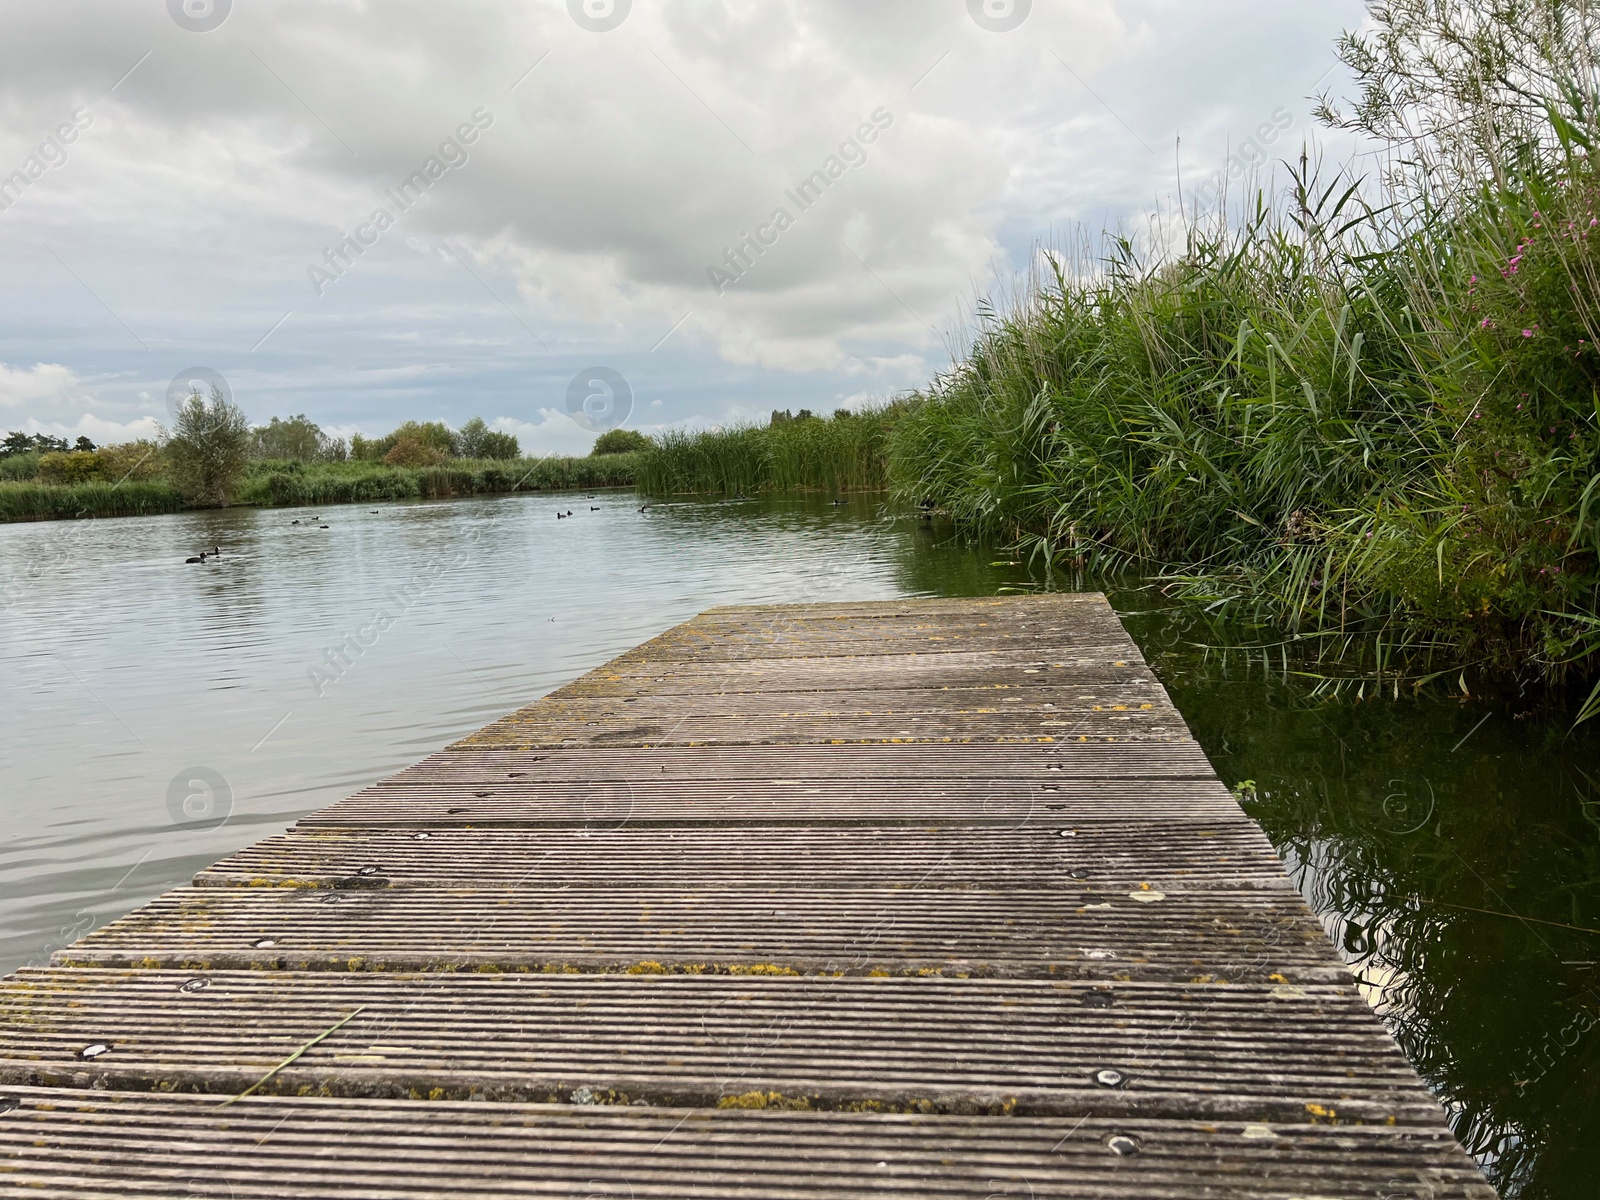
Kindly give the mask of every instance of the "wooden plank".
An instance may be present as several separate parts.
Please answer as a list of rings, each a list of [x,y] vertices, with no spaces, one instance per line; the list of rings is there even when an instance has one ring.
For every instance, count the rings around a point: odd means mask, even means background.
[[[905,713],[930,715],[1007,712],[1073,714],[1112,711],[1157,711],[1170,721],[1177,712],[1155,680],[1129,680],[1113,685],[1048,683],[1030,687],[998,682],[969,687],[885,688],[881,678],[865,682],[873,685],[854,689],[808,689],[797,691],[720,690],[702,687],[689,692],[660,693],[642,690],[624,697],[586,697],[556,693],[517,711],[512,719],[530,719],[534,714],[552,718],[587,719],[625,715],[633,718],[692,715],[703,717],[806,716],[841,718]]]
[[[1041,889],[1078,884],[1126,893],[1144,883],[1160,890],[1219,888],[1283,889],[1282,869],[1270,843],[1254,824],[1238,818],[1198,822],[1189,813],[1182,818],[1134,827],[1120,821],[1098,821],[1080,828],[1071,840],[1039,822],[1016,828],[898,826],[657,828],[442,828],[421,839],[393,827],[301,828],[247,848],[195,876],[196,886],[328,888],[444,887],[461,886],[624,890],[700,887],[710,880],[725,888],[766,887],[776,878],[803,890],[935,887],[941,889]]]
[[[1352,986],[1067,984],[1053,982],[690,976],[667,978],[128,972],[27,970],[0,1003],[0,1084],[238,1094],[345,1016],[358,1013],[270,1082],[276,1094],[561,1102],[581,1087],[608,1105],[709,1106],[752,1091],[809,1110],[1225,1118],[1296,1121],[1315,1108],[1337,1113],[1346,1123],[1427,1124],[1437,1120],[1437,1106]],[[79,1053],[95,1043],[109,1048],[90,1062]]]
[[[395,1200],[456,1195],[495,1200],[541,1195],[709,1200],[840,1200],[862,1196],[1059,1198],[1063,1200],[1279,1200],[1318,1197],[1359,1200],[1494,1200],[1494,1193],[1442,1128],[1161,1120],[1133,1117],[977,1117],[591,1106],[555,1106],[253,1097],[221,1110],[214,1097],[17,1089],[7,1094],[16,1105],[0,1118],[0,1197],[70,1196],[93,1200],[133,1195],[258,1197],[267,1200]]]
[[[527,752],[458,746],[430,756],[390,778],[394,782],[445,777],[463,782],[494,781],[501,771],[531,780],[567,781],[660,779],[770,782],[794,779],[907,780],[923,784],[960,780],[1029,778],[1048,783],[1070,778],[1101,780],[1215,779],[1214,771],[1193,740],[1176,743],[1150,743],[1137,746],[1066,742],[1019,745],[933,745],[921,744],[736,747],[719,748],[716,753],[670,747],[648,750],[621,747]]]
[[[1174,712],[1153,711],[1154,705],[1118,704],[1091,711],[1024,711],[858,714],[841,719],[839,715],[752,716],[712,716],[618,713],[608,718],[587,719],[552,717],[550,709],[529,710],[485,727],[457,743],[463,747],[510,747],[530,749],[599,746],[713,746],[751,744],[816,745],[932,743],[1049,744],[1064,742],[1184,741],[1188,732]]]
[[[380,825],[397,829],[429,829],[467,825],[572,825],[604,829],[643,824],[866,824],[952,822],[1008,827],[1043,821],[1051,829],[1065,828],[1087,820],[1156,821],[1195,818],[1217,820],[1240,816],[1235,800],[1221,785],[1207,781],[1119,781],[1100,785],[1067,779],[1056,785],[1009,779],[986,781],[840,781],[797,778],[752,784],[745,781],[659,782],[652,779],[545,784],[491,778],[465,783],[386,785],[369,789],[301,821],[301,826]]]
[[[1324,930],[1292,889],[1119,894],[1080,885],[1039,892],[960,890],[799,891],[776,879],[766,890],[602,892],[519,889],[402,889],[322,891],[195,888],[174,890],[54,955],[56,965],[189,969],[398,970],[467,970],[702,973],[909,974],[1116,979],[1265,981],[1278,974],[1292,983],[1346,981],[1349,971],[1327,954]]]
[[[772,603],[714,606],[692,618],[693,623],[727,622],[746,625],[761,619],[777,617],[821,621],[837,618],[899,620],[909,617],[993,615],[1002,617],[1039,614],[1056,615],[1072,614],[1086,621],[1116,616],[1104,594],[1093,592],[1057,592],[1053,593],[960,597],[905,597],[892,600],[819,602],[802,604]]]
[[[779,658],[709,662],[642,658],[616,660],[556,690],[552,695],[580,694],[589,689],[615,695],[694,694],[704,691],[757,692],[775,690],[883,688],[890,679],[898,686],[923,688],[1008,685],[1021,687],[1050,683],[1067,686],[1079,683],[1101,685],[1146,682],[1154,677],[1137,659],[1125,659],[1127,646],[1111,646],[1091,656],[1006,651],[889,655],[867,660],[847,657]]]

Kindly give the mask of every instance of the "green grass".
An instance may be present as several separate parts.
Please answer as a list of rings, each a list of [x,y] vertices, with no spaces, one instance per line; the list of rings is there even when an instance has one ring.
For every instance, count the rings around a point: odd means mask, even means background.
[[[888,479],[886,454],[888,433],[893,417],[888,409],[836,414],[832,418],[795,420],[769,426],[747,426],[700,432],[667,431],[654,437],[654,446],[638,455],[637,473],[639,490],[652,495],[698,493],[749,494],[766,491],[822,491],[831,493],[884,488]]]
[[[170,485],[162,482],[128,480],[118,485],[101,482],[93,482],[69,486],[5,481],[0,483],[0,522],[145,515],[177,511],[187,506],[181,494]]]

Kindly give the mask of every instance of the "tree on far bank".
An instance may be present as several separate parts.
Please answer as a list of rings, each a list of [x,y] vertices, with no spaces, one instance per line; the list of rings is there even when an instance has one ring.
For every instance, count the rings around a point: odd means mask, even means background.
[[[253,432],[242,411],[226,399],[217,386],[213,384],[209,401],[196,390],[180,408],[173,430],[167,435],[166,450],[174,481],[187,496],[198,503],[225,506],[230,499],[233,487],[248,465]]]
[[[457,434],[457,448],[460,457],[470,459],[514,459],[520,457],[520,447],[516,436],[490,429],[481,417],[474,417],[465,423]]]
[[[303,414],[297,414],[286,419],[273,417],[267,426],[257,426],[253,431],[253,450],[255,458],[307,462],[322,461],[343,461],[348,455],[343,439],[329,438],[318,425]]]
[[[92,451],[96,448],[86,437],[78,437],[76,447],[71,447],[65,439],[46,434],[29,435],[20,431],[11,431],[0,443],[0,458],[33,453],[42,454],[65,453],[72,449]]]
[[[447,453],[412,436],[403,436],[385,453],[381,461],[387,465],[394,466],[415,468],[441,465],[449,460]]]
[[[385,437],[370,440],[358,434],[351,439],[351,457],[359,460],[383,461],[399,442],[409,439],[436,452],[444,458],[456,457],[459,453],[458,436],[443,422],[426,422],[406,421]]]
[[[597,456],[644,451],[650,449],[653,444],[650,438],[637,430],[618,428],[601,433],[590,452],[590,456]]]

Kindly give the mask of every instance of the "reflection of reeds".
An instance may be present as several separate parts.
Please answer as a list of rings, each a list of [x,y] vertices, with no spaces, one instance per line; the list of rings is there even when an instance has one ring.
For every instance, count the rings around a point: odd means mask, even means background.
[[[1600,739],[1551,714],[1514,721],[1501,710],[1485,725],[1476,712],[1445,703],[1325,704],[1294,676],[1243,673],[1231,683],[1214,667],[1200,683],[1184,668],[1198,662],[1193,616],[1170,613],[1165,638],[1140,639],[1165,672],[1190,676],[1172,690],[1187,719],[1226,777],[1252,777],[1256,785],[1244,806],[1265,827],[1293,876],[1417,1069],[1445,1102],[1458,1137],[1486,1165],[1503,1195],[1526,1200],[1560,1200],[1588,1193],[1585,1161],[1600,1105],[1600,999],[1591,962],[1600,958],[1600,843],[1583,810],[1595,788],[1581,770],[1600,750]],[[1397,810],[1396,795],[1415,799],[1417,823],[1410,805]],[[1172,647],[1163,657],[1152,651],[1155,641]]]
[[[839,412],[831,418],[798,419],[767,425],[692,432],[673,429],[654,436],[655,447],[639,456],[638,480],[641,490],[654,495],[690,493],[753,494],[758,492],[811,490],[833,492],[879,489],[886,485],[887,433],[893,410],[878,409],[859,413]]]

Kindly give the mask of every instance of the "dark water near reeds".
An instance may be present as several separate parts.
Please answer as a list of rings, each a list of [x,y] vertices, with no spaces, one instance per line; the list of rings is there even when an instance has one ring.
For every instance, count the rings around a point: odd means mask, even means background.
[[[1025,571],[858,499],[843,507],[802,499],[654,506],[643,515],[630,494],[519,496],[362,508],[246,510],[90,522],[0,526],[0,777],[5,819],[0,875],[0,970],[36,961],[233,850],[274,832],[713,604],[988,593],[1030,583]],[[1571,735],[1561,717],[1454,699],[1317,702],[1285,675],[1195,648],[1198,629],[1131,590],[1114,599],[1227,783],[1255,782],[1249,804],[1419,1068],[1456,1114],[1459,1131],[1508,1196],[1576,1200],[1600,1195],[1600,730]],[[370,645],[338,668],[327,653],[365,629]],[[213,797],[170,785],[214,771]],[[184,556],[219,543],[220,562],[186,566]],[[393,621],[375,636],[370,623],[380,609]]]

